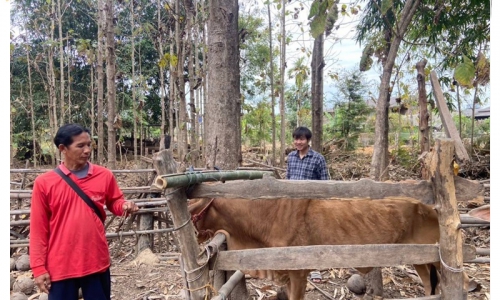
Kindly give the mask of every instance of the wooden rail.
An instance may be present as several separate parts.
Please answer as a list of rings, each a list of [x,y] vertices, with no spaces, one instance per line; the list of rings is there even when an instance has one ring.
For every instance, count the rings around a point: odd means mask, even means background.
[[[201,197],[213,197],[259,199],[292,198],[304,198],[304,194],[288,193],[287,185],[304,185],[305,189],[292,189],[308,191],[307,198],[322,199],[382,199],[388,197],[418,199],[426,203],[435,203],[438,215],[441,239],[439,245],[348,245],[334,246],[330,245],[316,246],[288,247],[226,251],[219,252],[213,269],[224,270],[285,270],[312,269],[328,267],[337,268],[391,266],[403,264],[422,264],[439,261],[443,262],[441,272],[441,294],[437,297],[425,297],[420,299],[433,299],[454,300],[463,298],[462,287],[463,273],[455,270],[462,270],[464,261],[482,261],[476,257],[475,250],[469,257],[468,250],[472,247],[466,246],[463,251],[460,235],[461,220],[466,220],[475,225],[488,225],[483,222],[458,213],[457,201],[483,200],[484,187],[476,182],[465,181],[453,176],[452,163],[455,142],[451,139],[437,140],[433,151],[429,153],[425,161],[429,175],[429,181],[394,183],[371,182],[367,180],[352,182],[282,181],[269,178],[237,182],[193,185],[187,192],[190,198]],[[192,290],[194,286],[203,286],[208,282],[206,278],[199,276],[185,287]],[[169,185],[168,178],[162,176],[160,180],[155,181],[156,185],[164,190]],[[191,244],[196,241],[191,232],[178,233],[184,235],[184,242]],[[199,300],[212,295],[208,294],[191,294],[188,299]],[[171,208],[171,213],[178,214],[187,207]],[[183,255],[192,257],[199,251],[193,250],[187,253],[182,251]],[[195,268],[201,268],[199,262],[195,260]],[[221,286],[231,288],[228,282]],[[176,201],[182,201],[183,196]]]

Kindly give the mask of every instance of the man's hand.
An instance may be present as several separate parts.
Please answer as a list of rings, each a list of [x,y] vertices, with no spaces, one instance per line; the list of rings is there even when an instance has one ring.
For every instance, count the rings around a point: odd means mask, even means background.
[[[134,202],[130,201],[126,201],[122,206],[123,211],[128,215],[131,213],[135,212],[139,210],[139,208]]]
[[[35,282],[38,287],[40,291],[48,294],[51,286],[50,275],[47,273],[45,273],[35,278]]]

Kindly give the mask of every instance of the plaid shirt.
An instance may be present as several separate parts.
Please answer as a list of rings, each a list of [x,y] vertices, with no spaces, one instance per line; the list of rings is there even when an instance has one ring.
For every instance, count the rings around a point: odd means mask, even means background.
[[[329,180],[330,177],[328,171],[324,157],[319,153],[309,148],[308,153],[301,159],[297,150],[289,153],[287,166],[286,179],[297,180]]]

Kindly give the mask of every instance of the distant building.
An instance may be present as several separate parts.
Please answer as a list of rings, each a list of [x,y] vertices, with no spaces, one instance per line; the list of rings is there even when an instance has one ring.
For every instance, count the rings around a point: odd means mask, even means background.
[[[407,104],[401,103],[401,102],[400,98],[392,97],[391,96],[389,103],[389,108],[391,112],[395,112],[395,113],[399,112],[400,114],[404,115],[408,112],[408,108]],[[375,109],[377,104],[375,99],[368,99],[370,100],[366,100],[366,104],[371,107]]]
[[[488,119],[490,116],[490,107],[488,106],[489,107],[481,108],[476,107],[474,114],[474,119],[477,120]],[[468,109],[464,110],[463,114],[468,117],[472,117],[472,109]]]

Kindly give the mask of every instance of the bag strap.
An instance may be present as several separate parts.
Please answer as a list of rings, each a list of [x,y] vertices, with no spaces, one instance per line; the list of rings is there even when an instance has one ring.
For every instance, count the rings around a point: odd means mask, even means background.
[[[104,220],[101,215],[96,205],[81,189],[69,176],[65,175],[59,167],[57,167],[54,171],[64,179],[68,184],[84,201],[88,206],[92,208],[102,222],[104,223]]]

